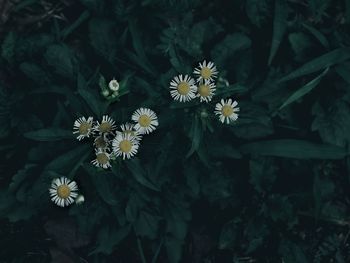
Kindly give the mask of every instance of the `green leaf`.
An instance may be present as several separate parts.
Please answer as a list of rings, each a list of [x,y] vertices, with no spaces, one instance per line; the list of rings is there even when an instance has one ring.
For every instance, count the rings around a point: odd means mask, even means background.
[[[218,248],[221,249],[232,249],[234,246],[237,240],[239,229],[239,225],[238,227],[239,220],[238,222],[237,218],[226,223],[222,228],[219,239],[218,244]]]
[[[156,191],[160,191],[159,187],[157,186],[152,182],[145,176],[145,172],[142,168],[140,164],[139,160],[134,158],[134,159],[127,161],[126,160],[126,164],[131,173],[137,182],[138,182],[142,185],[152,190]]]
[[[186,153],[186,158],[188,158],[199,148],[203,135],[202,123],[201,123],[200,119],[196,114],[192,123],[191,128],[189,132],[189,136],[191,140],[191,147],[187,154]]]
[[[62,31],[61,34],[64,40],[67,37],[77,28],[84,22],[89,18],[90,14],[86,9],[77,19],[76,21],[75,21]]]
[[[243,153],[247,153],[256,155],[271,156],[291,158],[300,159],[341,159],[348,155],[347,151],[343,148],[335,146],[323,144],[318,144],[307,141],[302,140],[290,139],[280,139],[278,140],[271,140],[249,143],[241,146],[241,150]]]
[[[95,167],[91,165],[84,165],[84,168],[90,176],[92,182],[100,196],[103,201],[112,206],[118,205],[120,203],[119,202],[115,194],[115,188],[113,188],[113,182],[111,176],[107,174],[104,172],[99,172],[96,167]]]
[[[276,178],[276,172],[277,168],[274,163],[272,159],[268,158],[262,158],[264,157],[261,158],[253,159],[249,162],[250,174],[250,182],[258,192],[262,193],[263,192],[268,191],[271,189]]]
[[[274,22],[273,23],[273,35],[271,45],[270,54],[268,60],[268,65],[271,65],[271,63],[279,47],[284,35],[287,25],[288,8],[287,4],[285,0],[275,0]]]
[[[101,118],[102,116],[105,112],[108,106],[108,102],[100,100],[102,99],[102,98],[97,90],[90,89],[87,85],[86,81],[85,80],[81,74],[78,74],[78,92],[80,95],[85,101],[92,111],[97,117]]]
[[[51,141],[59,141],[65,139],[73,139],[74,137],[72,131],[58,128],[49,128],[47,129],[42,129],[34,131],[24,133],[24,136],[29,139],[31,139],[37,141],[44,141],[42,142]]]
[[[16,42],[18,37],[17,37],[16,33],[11,31],[6,36],[1,45],[1,55],[7,62],[11,64],[14,62],[15,56],[15,48]]]
[[[179,263],[182,257],[183,245],[183,241],[172,237],[167,237],[165,241],[165,245],[168,257],[168,262],[171,263]]]
[[[107,62],[114,63],[117,53],[117,48],[116,43],[118,43],[115,33],[114,28],[115,30],[115,23],[111,21],[93,18],[89,23],[89,36],[90,42],[92,46],[95,50],[97,54],[104,58]]]
[[[350,48],[346,47],[342,48],[339,48],[314,59],[295,70],[279,80],[278,82],[281,82],[290,80],[306,75],[313,73],[326,68],[330,67],[334,65],[339,64],[349,59],[350,57]]]
[[[247,36],[242,33],[234,33],[229,35],[228,35],[220,42],[215,46],[211,53],[211,56],[216,63],[223,66],[226,61],[228,60],[239,51],[242,50],[247,49],[251,47],[251,40]]]
[[[320,215],[322,207],[325,205],[326,201],[330,200],[334,195],[336,190],[336,186],[333,182],[329,176],[321,174],[321,171],[316,170],[314,173],[313,194],[315,205],[315,216],[317,217]]]
[[[321,74],[306,84],[289,96],[285,102],[280,106],[279,110],[280,110],[293,102],[298,100],[305,95],[313,90],[320,82],[322,78],[326,75],[329,70],[329,68],[326,68]]]
[[[70,151],[59,156],[50,162],[45,166],[45,170],[49,170],[54,171],[60,174],[68,175],[69,173],[72,174],[78,169],[78,167],[82,165],[84,160],[89,156],[92,150],[90,145],[78,145],[80,146],[75,146],[74,149],[70,150]]]
[[[50,46],[49,46],[47,50],[46,51],[45,56],[47,63],[55,68],[57,74],[61,75],[68,78],[73,78],[76,72],[76,63],[77,63],[76,59],[72,50],[65,45],[61,44],[62,45],[55,44]]]
[[[129,235],[131,229],[130,225],[125,226],[118,229],[118,228],[112,226],[112,227],[108,225],[104,225],[100,230],[98,233],[97,238],[97,245],[96,249],[91,252],[90,255],[100,253],[106,254],[108,255],[112,253],[117,245]]]
[[[319,31],[313,27],[305,23],[302,23],[303,27],[307,29],[327,50],[329,47],[329,43],[326,37]]]
[[[265,0],[249,0],[245,1],[245,10],[251,22],[255,25],[259,27],[265,22],[267,17],[269,14],[270,10],[269,1]]]
[[[315,117],[311,127],[312,131],[317,131],[324,142],[343,147],[350,144],[350,107],[345,101],[341,100],[336,100],[331,106],[326,109],[322,108],[320,104],[316,103],[313,107],[312,112]]]
[[[151,214],[145,211],[141,211],[138,218],[134,224],[135,231],[137,235],[142,237],[146,237],[150,239],[155,239],[157,236],[158,227],[161,217],[154,215]]]

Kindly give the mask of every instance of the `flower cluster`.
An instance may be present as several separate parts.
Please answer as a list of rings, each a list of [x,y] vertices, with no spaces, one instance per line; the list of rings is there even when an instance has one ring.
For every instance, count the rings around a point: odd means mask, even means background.
[[[206,103],[210,102],[215,94],[216,89],[216,85],[215,80],[218,75],[218,71],[216,67],[213,62],[208,62],[208,63],[204,60],[198,67],[194,69],[193,73],[196,78],[196,80],[190,76],[181,74],[173,78],[170,83],[170,94],[173,99],[180,102],[187,102],[193,100],[191,99],[199,98],[200,102],[204,102]],[[237,101],[230,99],[226,100],[222,99],[219,103],[217,103],[214,111],[222,123],[229,123],[237,120],[239,110]]]
[[[104,78],[100,81],[104,82],[100,84],[101,90],[101,95],[107,99],[109,99],[108,100],[117,98],[119,94],[120,89],[120,85],[118,81],[114,78],[108,83],[108,86],[105,82]]]
[[[94,141],[93,144],[95,148],[95,158],[92,162],[93,165],[106,169],[111,167],[111,161],[117,157],[121,157],[124,159],[128,159],[137,154],[143,135],[148,134],[154,131],[158,125],[158,119],[156,113],[150,109],[146,108],[138,108],[132,115],[131,119],[133,123],[129,123],[121,124],[118,128],[114,120],[110,116],[106,115],[103,116],[101,121],[94,121],[92,117],[85,118],[84,116],[74,121],[73,134],[76,134],[78,140],[93,137]]]

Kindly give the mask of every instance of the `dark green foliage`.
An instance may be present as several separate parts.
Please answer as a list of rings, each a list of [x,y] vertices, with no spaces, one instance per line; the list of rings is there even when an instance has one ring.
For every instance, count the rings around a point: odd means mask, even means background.
[[[0,78],[0,193],[1,245],[0,262],[84,262],[179,263],[278,262],[293,263],[350,262],[349,244],[350,98],[350,0],[270,0],[222,1],[128,0],[30,1],[3,1],[12,7],[0,14],[2,19],[11,16],[0,28],[1,65]],[[103,115],[110,115],[118,125],[130,121],[131,114],[139,107],[152,108],[159,118],[159,128],[153,133],[144,137],[137,156],[130,160],[114,159],[112,169],[97,168],[90,163],[95,157],[91,139],[78,142],[72,132],[74,120],[82,116],[90,116],[99,121]],[[200,103],[198,99],[187,103],[174,102],[169,95],[169,82],[176,74],[190,74],[202,60],[213,61],[219,70],[215,95],[210,103]],[[61,209],[51,202],[48,191],[52,178],[65,176],[76,181],[86,202]],[[240,109],[238,120],[230,125],[221,124],[213,113],[215,106],[223,98],[232,98],[238,101]],[[103,94],[112,78],[118,79],[120,86],[119,95]]]

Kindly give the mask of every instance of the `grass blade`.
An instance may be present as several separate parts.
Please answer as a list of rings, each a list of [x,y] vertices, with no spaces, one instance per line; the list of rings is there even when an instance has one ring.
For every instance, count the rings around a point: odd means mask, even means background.
[[[273,27],[273,34],[271,46],[270,53],[268,60],[268,65],[270,65],[275,55],[276,54],[281,42],[287,26],[287,22],[286,20],[288,13],[288,7],[285,0],[276,0],[275,3],[275,7]]]
[[[306,84],[296,91],[290,96],[288,98],[280,107],[279,110],[280,110],[290,104],[299,99],[305,95],[310,92],[319,84],[321,80],[327,73],[329,69],[330,68],[326,68],[326,70],[324,71],[318,76]]]

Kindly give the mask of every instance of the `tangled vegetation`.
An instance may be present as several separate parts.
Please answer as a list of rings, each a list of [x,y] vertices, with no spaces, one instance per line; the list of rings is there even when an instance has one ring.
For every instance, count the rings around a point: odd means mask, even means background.
[[[237,0],[233,1],[179,0],[17,0],[1,2],[0,21],[1,56],[0,61],[0,151],[2,156],[0,166],[0,262],[128,262],[157,263],[199,262],[212,263],[276,262],[293,263],[350,262],[349,242],[350,226],[349,142],[350,136],[350,0]],[[190,77],[203,60],[214,62],[217,72],[217,77],[205,94],[211,96],[192,99],[197,88]],[[113,130],[123,124],[134,121],[143,127],[138,118],[145,113],[149,114],[145,125],[154,124],[154,129],[145,129],[141,144],[131,136]],[[240,109],[229,121],[219,114],[228,99]],[[112,145],[114,154],[93,150],[99,135],[100,142]],[[189,84],[179,95],[174,77],[182,74]],[[111,133],[103,133],[100,126],[105,119]],[[188,90],[194,94],[181,97]]]

